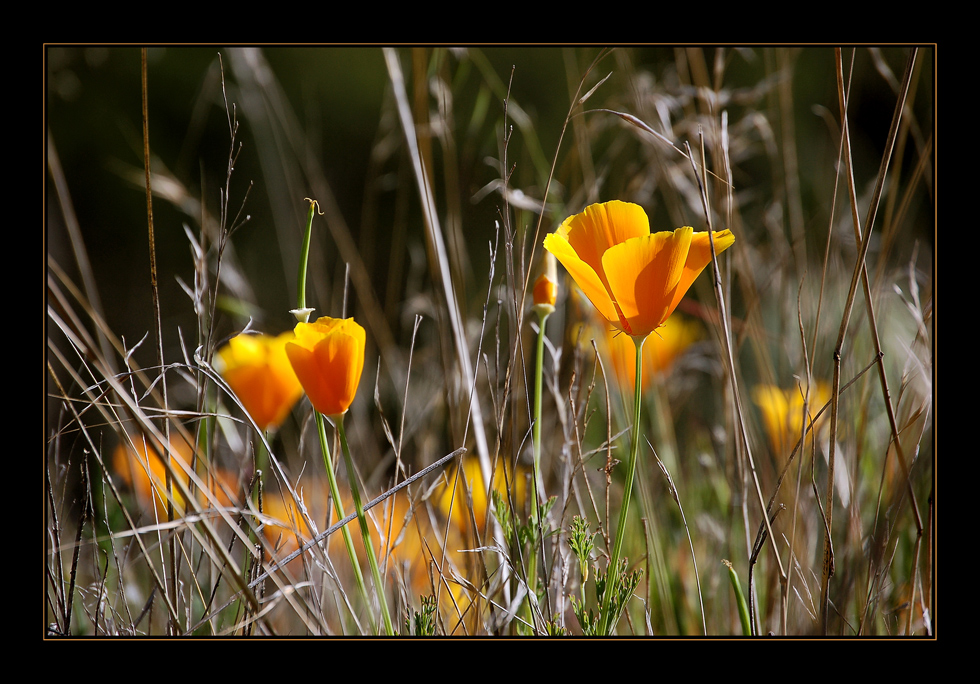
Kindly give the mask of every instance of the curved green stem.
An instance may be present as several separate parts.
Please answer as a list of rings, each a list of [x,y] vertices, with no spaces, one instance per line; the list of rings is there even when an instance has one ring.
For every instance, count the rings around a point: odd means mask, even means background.
[[[545,325],[549,314],[545,314],[540,317],[539,333],[537,341],[536,356],[534,407],[534,422],[532,434],[533,459],[535,494],[532,500],[532,514],[538,516],[538,503],[537,489],[542,481],[540,465],[541,457],[541,422],[542,400]]]
[[[333,417],[338,430],[345,459],[353,501],[363,539],[364,545],[372,571],[376,590],[387,635],[391,637],[395,635],[388,608],[384,588],[384,584],[381,577],[366,518],[363,508],[343,423],[343,415]]]
[[[335,510],[339,520],[346,517],[341,500],[340,494],[330,456],[323,417],[319,412],[314,411],[323,457]],[[355,575],[355,579],[366,605],[370,605],[369,599],[361,570],[358,563],[351,536],[347,526],[344,526],[341,531],[352,566]],[[371,622],[373,632],[376,624],[372,615]]]
[[[311,242],[312,226],[316,205],[315,201],[310,200],[310,204],[301,255],[299,263],[298,276],[297,309],[301,310],[306,308],[305,294],[307,270],[308,258]]]
[[[726,559],[721,562],[728,567],[731,582],[735,596],[744,637],[745,636],[752,636],[752,633],[749,614],[745,598],[740,585],[737,574],[731,562]]]
[[[620,610],[616,610],[617,615],[611,615],[611,605],[612,597],[616,593],[619,576],[619,560],[624,538],[639,446],[639,436],[641,413],[642,387],[642,349],[645,339],[633,337],[636,348],[635,385],[633,423],[631,434],[631,446],[623,492],[619,519],[613,548],[607,568],[606,583],[600,615],[601,621],[599,634],[605,636],[614,628],[619,616]]]
[[[531,548],[527,574],[528,598],[527,609],[528,615],[533,625],[533,615],[531,594],[536,594],[537,588],[537,563],[540,546],[542,526],[538,496],[538,490],[542,483],[541,464],[541,426],[544,350],[545,328],[549,313],[541,313],[539,317],[539,331],[537,340],[534,394],[534,421],[532,431],[533,471],[533,492],[531,502],[531,515],[536,524],[536,534]]]

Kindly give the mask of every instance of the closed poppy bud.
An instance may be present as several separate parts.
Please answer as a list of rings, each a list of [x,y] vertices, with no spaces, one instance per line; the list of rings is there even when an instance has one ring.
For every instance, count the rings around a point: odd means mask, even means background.
[[[677,306],[696,278],[711,260],[711,242],[707,232],[695,233],[691,227],[650,234],[649,221],[641,206],[620,201],[589,205],[582,213],[567,218],[556,231],[545,237],[544,247],[562,263],[602,316],[619,329],[636,338],[644,338],[664,323]],[[716,254],[730,247],[735,239],[729,230],[713,232],[714,249]]]
[[[541,316],[547,316],[554,312],[557,295],[557,269],[555,257],[549,252],[545,252],[544,258],[543,271],[535,281],[533,291],[534,310]]]
[[[295,338],[286,344],[286,352],[293,369],[315,409],[322,414],[329,416],[339,416],[347,411],[355,397],[363,368],[366,338],[365,329],[352,319],[335,319],[328,317],[322,317],[311,323],[298,323],[294,330]]]
[[[261,430],[278,427],[285,419],[296,402],[303,395],[303,389],[292,368],[285,351],[285,344],[294,338],[293,332],[287,332],[275,337],[264,335],[241,334],[233,338],[218,353],[216,364],[217,368]]]

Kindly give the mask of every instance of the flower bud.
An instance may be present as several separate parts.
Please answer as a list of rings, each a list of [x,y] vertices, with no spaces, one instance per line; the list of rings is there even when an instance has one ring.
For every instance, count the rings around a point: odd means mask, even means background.
[[[557,295],[557,271],[556,260],[553,254],[546,252],[544,256],[543,272],[539,276],[534,283],[533,294],[534,309],[541,318],[554,312]]]

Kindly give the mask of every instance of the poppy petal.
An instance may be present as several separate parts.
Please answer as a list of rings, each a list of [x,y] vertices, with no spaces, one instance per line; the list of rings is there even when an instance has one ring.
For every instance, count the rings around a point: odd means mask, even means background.
[[[304,392],[286,356],[285,345],[294,338],[290,331],[275,337],[265,335],[240,334],[233,338],[219,351],[215,362],[217,368],[261,430],[276,428],[282,423]]]
[[[318,412],[328,416],[341,415],[347,411],[354,399],[363,369],[366,335],[364,329],[352,319],[332,319],[328,317],[322,317],[313,323],[298,323],[295,329],[296,340],[286,345],[286,351],[290,361],[311,402]]]
[[[671,232],[661,232],[639,238],[634,238],[607,250],[603,262],[613,295],[628,325],[623,328],[631,335],[644,337],[662,324],[669,315],[672,302],[687,260],[693,229],[688,227]]]
[[[668,314],[672,313],[698,276],[711,261],[711,253],[710,240],[707,231],[694,233],[692,239],[686,262],[679,282],[669,309]],[[730,230],[714,231],[713,236],[715,248],[715,254],[719,254],[731,246],[736,239]]]
[[[563,235],[556,233],[551,233],[544,239],[544,247],[557,258],[597,309],[601,315],[611,322],[619,322],[619,315],[606,286],[592,266],[582,260]]]
[[[640,205],[619,201],[606,202],[589,205],[584,211],[565,220],[557,232],[565,236],[575,253],[596,272],[603,284],[608,285],[602,267],[602,257],[606,250],[631,238],[649,235],[649,219]]]

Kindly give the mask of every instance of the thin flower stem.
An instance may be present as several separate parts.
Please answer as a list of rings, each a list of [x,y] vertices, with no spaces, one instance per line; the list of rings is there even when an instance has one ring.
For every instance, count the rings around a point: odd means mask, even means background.
[[[319,412],[314,411],[325,467],[327,474],[332,498],[334,502],[335,511],[339,519],[343,519],[345,515],[328,447],[323,417]],[[361,570],[358,563],[351,536],[346,526],[341,529],[344,541],[352,566],[355,575],[355,579],[365,604],[370,605],[369,599]],[[372,631],[374,631],[376,624],[372,615],[371,617]]]
[[[602,620],[599,635],[607,636],[615,626],[611,610],[612,597],[617,589],[619,559],[622,548],[628,516],[629,505],[635,472],[638,451],[642,393],[642,350],[646,337],[633,337],[636,349],[635,385],[633,423],[631,434],[630,452],[621,504],[619,520],[612,552],[607,570],[606,583],[600,615]],[[617,609],[615,619],[619,617]]]
[[[312,222],[314,217],[316,202],[310,199],[310,205],[308,215],[301,256],[299,261],[297,299],[297,309],[302,310],[306,308],[305,294],[308,258],[310,248],[312,231]]]
[[[343,415],[333,417],[339,434],[342,448],[344,454],[353,501],[368,558],[370,564],[387,635],[391,637],[395,635],[388,608],[384,588],[384,584],[381,577],[366,518],[363,510],[347,439],[343,423]]]
[[[266,445],[272,440],[272,431],[267,429],[264,434],[265,439],[259,440],[257,447],[255,459],[255,472],[257,476],[262,476],[267,466],[269,458],[269,452]]]
[[[535,490],[532,499],[532,515],[537,516],[539,504],[538,499],[538,491],[542,487],[541,462],[541,414],[542,408],[543,374],[545,327],[549,314],[545,314],[540,317],[538,340],[537,338],[536,361],[534,407],[534,424],[532,433],[534,481]]]
[[[534,394],[534,420],[532,434],[533,460],[533,493],[531,499],[531,512],[532,518],[535,522],[535,538],[532,545],[527,576],[528,596],[528,617],[533,617],[533,610],[532,595],[537,593],[537,562],[539,549],[542,545],[541,538],[542,522],[540,518],[538,495],[539,490],[542,486],[541,462],[541,422],[545,328],[549,313],[541,313],[539,317],[539,331],[537,340]]]

